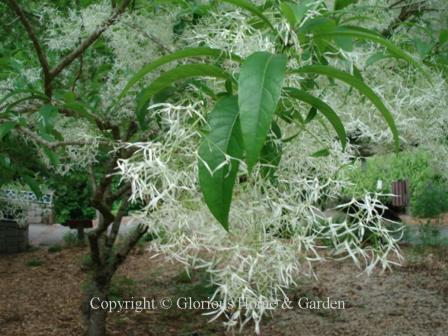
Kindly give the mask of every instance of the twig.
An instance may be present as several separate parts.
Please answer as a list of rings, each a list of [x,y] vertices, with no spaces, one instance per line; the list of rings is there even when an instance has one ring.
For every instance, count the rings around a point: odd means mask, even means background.
[[[48,61],[46,56],[35,34],[30,22],[26,17],[23,11],[16,1],[17,0],[8,0],[8,4],[10,7],[16,14],[19,18],[27,33],[32,42],[42,69],[44,80],[44,90],[46,95],[50,98],[52,93],[51,82],[52,77],[50,73]]]
[[[391,9],[402,3],[406,1],[407,0],[399,0],[389,6],[389,9]]]
[[[33,140],[42,145],[50,149],[67,146],[82,146],[86,145],[93,144],[94,142],[90,140],[83,140],[63,141],[51,142],[47,140],[46,140],[37,134],[30,130],[26,128],[21,126],[17,126],[16,129],[26,135]],[[110,142],[106,140],[100,140],[99,142],[101,143],[110,144]]]
[[[105,21],[85,40],[81,44],[81,45],[66,56],[62,60],[57,66],[50,71],[50,78],[53,79],[63,70],[68,66],[76,59],[101,36],[102,33],[115,23],[119,16],[124,12],[126,8],[129,4],[131,0],[124,0],[119,8]]]
[[[83,69],[83,54],[81,54],[79,58],[79,66],[77,74],[73,82],[71,91],[74,92],[75,92],[76,84],[77,82],[81,77]],[[81,9],[80,0],[77,0],[76,3],[79,16],[80,14],[81,22],[81,27],[80,29],[81,33],[83,32],[85,28],[84,21],[82,16]],[[82,42],[82,38],[80,33],[79,40],[79,44],[83,43]]]
[[[385,30],[383,30],[382,35],[386,38],[390,38],[394,32],[401,24],[409,19],[414,16],[421,13],[425,10],[424,5],[426,2],[426,0],[419,3],[416,3],[405,5],[401,8],[399,15],[393,20]],[[393,5],[395,6],[401,2],[399,2]]]
[[[144,36],[153,42],[161,49],[167,53],[172,53],[173,51],[172,49],[165,45],[156,37],[154,35],[143,30],[139,27],[129,23],[126,23],[127,26],[138,31]]]

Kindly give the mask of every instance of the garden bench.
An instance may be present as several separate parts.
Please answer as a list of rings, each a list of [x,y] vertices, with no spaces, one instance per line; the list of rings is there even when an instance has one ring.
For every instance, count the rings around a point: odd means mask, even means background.
[[[90,219],[79,219],[77,220],[69,220],[65,223],[72,229],[77,229],[78,236],[78,240],[83,241],[84,239],[84,229],[93,227],[93,221]]]
[[[407,208],[409,205],[410,195],[409,190],[409,186],[408,181],[404,179],[405,180],[401,180],[393,181],[392,184],[392,194],[394,195],[392,198],[392,204],[394,207],[403,208]]]

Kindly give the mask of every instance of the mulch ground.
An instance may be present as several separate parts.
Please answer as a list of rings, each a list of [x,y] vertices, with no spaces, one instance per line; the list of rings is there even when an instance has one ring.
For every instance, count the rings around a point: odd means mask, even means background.
[[[325,263],[317,267],[318,280],[304,280],[299,288],[290,292],[293,301],[304,296],[315,299],[328,297],[345,302],[345,310],[311,310],[297,309],[279,310],[271,317],[265,319],[262,328],[262,335],[287,336],[335,336],[339,335],[368,336],[386,335],[395,336],[448,336],[448,251],[441,249],[419,251],[405,247],[406,264],[390,273],[357,276],[358,272],[350,263]],[[43,248],[11,256],[0,256],[0,336],[36,336],[83,335],[85,331],[80,308],[83,297],[81,289],[88,279],[87,248],[74,247],[51,253]],[[128,259],[117,274],[112,294],[119,299],[134,298],[190,297],[200,300],[211,294],[214,289],[206,287],[206,276],[202,273],[193,273],[191,280],[185,273],[182,266],[164,262],[161,257],[151,258],[150,254],[140,247]],[[157,309],[140,312],[130,311],[109,313],[107,328],[109,335],[163,336],[180,335],[200,336],[205,335],[229,335],[220,322],[208,323],[208,318],[199,310],[181,310],[172,308],[168,310]],[[244,331],[244,335],[253,335],[252,325]]]

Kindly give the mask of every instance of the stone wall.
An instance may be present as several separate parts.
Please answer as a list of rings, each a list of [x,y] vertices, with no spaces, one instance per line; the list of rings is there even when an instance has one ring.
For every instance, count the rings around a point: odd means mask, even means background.
[[[27,209],[26,224],[54,224],[54,220],[53,209],[51,205],[40,203],[29,203],[29,207]]]
[[[48,192],[43,194],[42,197],[38,198],[36,196],[33,192],[13,189],[0,189],[0,199],[8,200],[12,202],[16,202],[23,205],[23,208],[25,212],[25,220],[27,224],[54,224],[53,203],[53,192]]]
[[[19,226],[17,222],[12,220],[0,220],[0,254],[5,254],[16,253],[21,252],[27,249],[28,245],[28,225],[23,227]]]

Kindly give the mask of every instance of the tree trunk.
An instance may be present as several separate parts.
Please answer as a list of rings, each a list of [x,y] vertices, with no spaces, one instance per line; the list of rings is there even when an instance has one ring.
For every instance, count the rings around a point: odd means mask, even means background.
[[[87,290],[86,297],[83,308],[86,317],[87,331],[87,336],[106,336],[106,329],[107,307],[101,308],[101,303],[108,300],[110,286],[112,278],[118,268],[124,261],[131,250],[142,236],[147,232],[148,227],[140,223],[137,227],[124,241],[117,245],[115,245],[121,222],[127,207],[127,198],[125,198],[116,216],[112,215],[111,210],[111,204],[105,204],[104,200],[94,203],[101,211],[97,228],[89,232],[88,237],[89,237],[90,253],[94,266],[93,267],[91,287]],[[112,225],[108,234],[108,228]],[[114,246],[118,247],[115,249],[111,248]],[[99,195],[104,195],[100,191]]]
[[[107,278],[106,283],[99,285],[95,279],[92,279],[92,285],[93,289],[87,293],[86,298],[85,306],[85,310],[87,313],[87,336],[106,336],[106,326],[107,310],[101,309],[100,304],[104,301],[108,301],[108,296],[110,281],[111,280]]]
[[[91,310],[88,325],[87,335],[90,336],[105,336],[106,334],[106,316],[107,312],[103,310],[99,309],[100,310]]]

